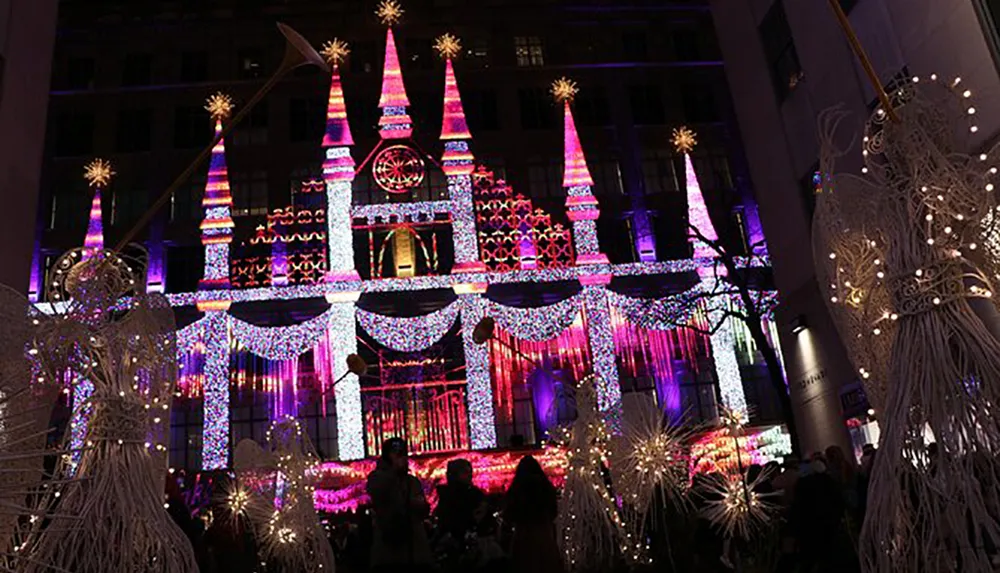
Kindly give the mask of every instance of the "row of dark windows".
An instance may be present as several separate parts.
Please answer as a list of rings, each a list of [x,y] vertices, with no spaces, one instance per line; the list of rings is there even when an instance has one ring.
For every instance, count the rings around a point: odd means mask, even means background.
[[[138,87],[173,81],[181,83],[200,83],[210,80],[210,51],[183,51],[177,58],[172,75],[168,78],[159,73],[154,55],[146,52],[126,54],[121,60],[119,85],[123,87]],[[54,88],[58,90],[85,90],[94,88],[97,76],[97,63],[93,57],[75,56],[67,59],[62,73],[56,76]],[[240,79],[256,79],[270,73],[277,61],[270,61],[270,52],[261,47],[245,47],[237,50],[236,65],[232,77]],[[426,38],[408,38],[399,43],[399,53],[406,69],[429,70],[440,64],[433,46],[435,40]],[[545,42],[540,36],[516,36],[512,40],[513,63],[518,67],[541,67],[549,63]],[[675,59],[683,61],[698,61],[703,59],[707,51],[703,49],[704,37],[696,28],[682,27],[673,30],[670,37]],[[353,43],[345,70],[356,73],[370,73],[379,69],[383,52],[380,44],[372,40]],[[647,62],[652,60],[648,37],[645,31],[633,30],[621,34],[618,51],[624,60],[632,62]],[[467,41],[464,55],[472,64],[486,67],[490,65],[490,45],[484,38]]]
[[[54,151],[55,156],[85,155],[94,152],[94,134],[97,124],[94,113],[81,111],[59,113],[55,118]],[[153,109],[139,109],[123,109],[118,112],[114,145],[117,152],[149,152],[153,146]],[[325,128],[326,100],[316,97],[291,99],[288,104],[288,142],[319,141]],[[562,125],[560,110],[544,87],[517,89],[520,125],[524,130],[556,129]],[[174,109],[172,145],[178,149],[196,148],[207,144],[212,138],[211,119],[202,106],[181,106]],[[664,125],[670,120],[660,85],[631,85],[627,90],[632,123],[639,125]],[[472,132],[496,131],[501,127],[500,98],[495,90],[470,90],[463,94],[464,109]],[[684,119],[690,123],[706,123],[719,121],[719,114],[712,91],[706,86],[692,83],[681,85],[680,101]],[[578,126],[606,126],[612,123],[611,107],[605,91],[599,87],[588,88],[580,93],[574,104],[574,114]],[[234,145],[263,145],[269,142],[269,106],[263,101],[248,114],[227,141]],[[437,129],[440,125],[441,109],[440,100],[432,94],[415,93],[411,97],[414,117],[418,128]],[[362,131],[377,124],[379,110],[373,105],[351,106],[351,119],[355,129]]]

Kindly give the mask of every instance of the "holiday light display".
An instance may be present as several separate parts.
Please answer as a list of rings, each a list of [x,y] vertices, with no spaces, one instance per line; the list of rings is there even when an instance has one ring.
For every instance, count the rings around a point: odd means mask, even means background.
[[[348,460],[370,455],[381,439],[397,429],[419,440],[422,448],[496,447],[499,427],[526,424],[514,417],[514,393],[530,377],[544,375],[547,367],[560,371],[560,383],[573,384],[593,374],[598,408],[611,432],[619,431],[622,405],[618,361],[631,374],[654,372],[663,410],[679,410],[678,368],[697,371],[699,360],[707,360],[707,338],[677,328],[681,322],[704,323],[707,311],[723,307],[706,305],[709,283],[656,299],[643,299],[611,290],[611,277],[649,277],[709,269],[715,254],[698,251],[693,259],[611,265],[601,251],[595,222],[600,212],[570,106],[577,87],[569,79],[554,83],[553,94],[563,103],[565,123],[563,184],[567,189],[566,211],[572,224],[569,229],[475,161],[453,61],[462,48],[456,37],[444,35],[435,44],[446,63],[440,164],[408,138],[413,130],[392,28],[388,29],[382,82],[380,142],[357,167],[339,68],[350,52],[343,40],[330,41],[322,51],[332,68],[324,138],[323,182],[306,181],[295,191],[293,204],[268,213],[266,224],[229,252],[234,229],[223,142],[214,148],[205,198],[202,238],[206,248],[205,278],[197,292],[166,295],[172,306],[195,306],[206,315],[178,332],[177,361],[184,366],[179,389],[187,396],[204,395],[203,469],[225,468],[229,456],[229,391],[271,392],[272,415],[296,412],[300,384],[299,359],[311,352],[316,375],[308,378],[312,390],[336,398],[337,458]],[[465,382],[421,396],[419,421],[396,396],[383,397],[346,370],[346,358],[357,351],[359,331],[381,349],[417,354],[434,350],[453,328],[463,339]],[[366,293],[389,293],[399,296],[435,289],[451,289],[459,298],[429,315],[401,318],[364,311],[354,303]],[[229,313],[233,303],[296,301],[325,298],[331,307],[312,318],[285,326],[254,325]],[[488,286],[530,283],[563,290],[562,300],[530,307],[514,306],[486,296]],[[740,383],[734,345],[751,351],[740,330],[712,346],[725,389]],[[361,170],[394,197],[389,202],[352,205],[352,184]],[[410,201],[406,193],[439,169],[448,179],[448,200]],[[451,226],[455,259],[449,274],[416,274],[424,263],[429,273],[439,273],[436,226]],[[542,431],[562,415],[551,391],[531,391]],[[362,281],[355,267],[354,243],[361,231],[369,234],[370,277]],[[498,339],[477,345],[471,329],[485,317],[494,318]],[[218,95],[207,104],[219,129],[233,102]],[[378,12],[390,27],[403,12],[396,2],[382,2]],[[736,259],[737,267],[767,266],[766,256]],[[707,213],[699,190],[692,220]],[[421,392],[427,379],[406,382]],[[689,179],[697,185],[688,157]],[[368,404],[380,404],[377,417]]]
[[[356,314],[359,323],[364,331],[383,346],[405,352],[412,352],[426,349],[441,339],[454,324],[460,310],[459,303],[452,303],[438,311],[422,316],[403,318],[380,315],[357,309]]]
[[[102,188],[106,187],[115,173],[108,162],[101,159],[96,159],[87,165],[85,169],[85,176],[90,186],[94,188],[94,194],[91,206],[87,232],[84,242],[84,259],[90,258],[104,250],[101,193]]]
[[[198,287],[202,289],[224,289],[230,287],[229,272],[229,246],[232,241],[232,231],[235,225],[231,217],[232,199],[230,191],[226,161],[224,139],[219,139],[212,152],[202,205],[205,210],[205,216],[201,224],[202,242],[205,247],[205,265],[204,276]],[[226,94],[218,93],[208,99],[205,108],[211,115],[215,123],[215,132],[217,136],[222,130],[222,122],[229,117],[233,106],[231,99]]]
[[[578,91],[575,83],[565,78],[561,78],[554,83],[551,89],[553,96],[564,106],[564,162],[563,185],[567,190],[567,214],[573,226],[573,235],[577,258],[577,264],[591,264],[608,263],[608,259],[600,250],[596,229],[596,221],[599,216],[598,202],[591,192],[593,182],[588,169],[577,132],[570,104]]]

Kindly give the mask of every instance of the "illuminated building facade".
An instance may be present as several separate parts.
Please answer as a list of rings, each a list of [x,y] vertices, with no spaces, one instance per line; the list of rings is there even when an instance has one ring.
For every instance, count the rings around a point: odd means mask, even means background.
[[[743,328],[732,323],[710,335],[676,326],[705,320],[705,309],[684,297],[714,280],[711,250],[686,236],[688,219],[707,237],[722,237],[743,266],[767,279],[766,253],[749,190],[733,184],[728,158],[740,159],[723,113],[703,106],[707,100],[725,101],[720,66],[698,29],[709,16],[703,6],[617,8],[615,46],[593,34],[594,45],[576,52],[547,39],[544,24],[515,32],[517,1],[498,19],[513,33],[502,39],[475,10],[407,2],[403,19],[382,25],[371,14],[334,3],[266,3],[250,22],[226,9],[200,11],[189,25],[176,12],[142,12],[184,29],[227,30],[240,37],[278,37],[268,23],[280,18],[323,46],[331,67],[329,75],[306,70],[283,82],[214,150],[210,161],[141,236],[147,290],[166,292],[178,319],[181,374],[171,445],[172,466],[212,469],[228,466],[232,447],[242,438],[261,439],[273,416],[296,415],[324,457],[351,460],[376,454],[384,437],[404,435],[418,454],[505,447],[518,435],[530,443],[572,416],[571,383],[593,373],[602,412],[616,424],[634,399],[652,399],[677,421],[713,419],[720,398],[738,407],[746,402],[760,422],[778,418],[756,352]],[[122,74],[141,84],[112,92],[118,103],[117,144],[144,151],[108,153],[119,176],[100,191],[109,241],[122,232],[194,153],[155,150],[161,118],[155,102],[174,96],[193,103],[173,109],[175,147],[194,147],[227,121],[217,99],[202,112],[203,98],[223,88],[238,107],[267,75],[275,48],[236,50],[240,81],[210,82],[201,67],[222,58],[184,53],[177,63],[190,82],[174,88],[143,80],[141,55],[124,58]],[[34,284],[36,296],[46,299],[46,261],[80,245],[80,237],[58,223],[85,217],[59,184],[53,183]],[[583,29],[606,29],[606,9],[576,8],[555,1],[538,12],[579,39]],[[646,16],[675,28],[674,60],[659,64]],[[56,91],[56,107],[100,99],[100,88]],[[698,131],[699,147],[674,150],[670,132],[685,123]],[[672,92],[683,105],[666,106],[662,89],[674,77],[697,90]],[[52,178],[80,169],[77,160],[55,151]],[[472,330],[486,316],[496,325],[493,340],[476,341]],[[347,371],[346,358],[358,353],[370,366],[363,377]],[[287,173],[289,193],[271,193],[272,171]],[[430,25],[434,13],[453,15],[455,23]],[[270,138],[287,129],[290,141],[273,146]],[[338,26],[338,14],[359,26]],[[274,111],[287,102],[287,118]],[[70,126],[88,123],[67,115]],[[153,134],[132,133],[145,124]]]

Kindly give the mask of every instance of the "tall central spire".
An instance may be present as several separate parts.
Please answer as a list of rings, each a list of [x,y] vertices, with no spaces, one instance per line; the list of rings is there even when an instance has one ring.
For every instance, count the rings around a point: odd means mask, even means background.
[[[387,34],[381,93],[379,104],[383,114],[379,122],[380,134],[383,139],[401,139],[410,137],[412,133],[412,122],[407,111],[409,103],[398,58],[392,27],[402,16],[403,10],[395,0],[383,0],[379,5],[377,13],[383,23],[387,25]]]
[[[220,139],[212,150],[207,180],[202,203],[204,211],[204,217],[200,226],[205,253],[204,275],[198,286],[202,289],[224,289],[230,287],[229,272],[229,246],[232,241],[234,225],[231,215],[233,204],[228,177],[224,139]],[[219,93],[209,98],[206,107],[214,119],[216,136],[222,131],[222,121],[228,118],[233,105],[229,96]]]
[[[688,207],[688,224],[706,239],[714,242],[718,237],[710,217],[701,187],[694,169],[690,154],[697,142],[695,133],[684,126],[674,130],[672,141],[677,151],[683,154],[685,165],[686,195]],[[688,233],[693,248],[693,258],[716,258],[716,252],[692,231]]]
[[[94,188],[94,194],[90,211],[87,232],[84,241],[84,251],[81,259],[86,260],[103,252],[104,248],[102,213],[101,190],[106,187],[115,173],[108,162],[102,159],[96,159],[85,167],[85,176],[90,186]]]

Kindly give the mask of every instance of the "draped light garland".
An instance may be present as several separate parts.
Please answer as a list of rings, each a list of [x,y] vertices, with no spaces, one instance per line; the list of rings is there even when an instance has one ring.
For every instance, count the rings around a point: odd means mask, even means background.
[[[357,319],[363,330],[377,342],[385,347],[402,352],[417,352],[428,348],[443,338],[456,322],[461,306],[453,302],[441,309],[426,315],[411,317],[395,317],[377,314],[360,309],[356,310]]]
[[[297,357],[317,345],[329,326],[331,316],[334,312],[331,308],[316,317],[295,325],[279,327],[257,326],[233,317],[229,317],[231,338],[234,344],[258,356],[272,360],[286,360]]]
[[[519,339],[529,341],[545,341],[554,338],[569,327],[576,319],[580,311],[583,297],[578,294],[553,304],[541,307],[525,308],[506,306],[494,301],[487,302],[487,314],[495,319],[498,327],[508,332]]]

